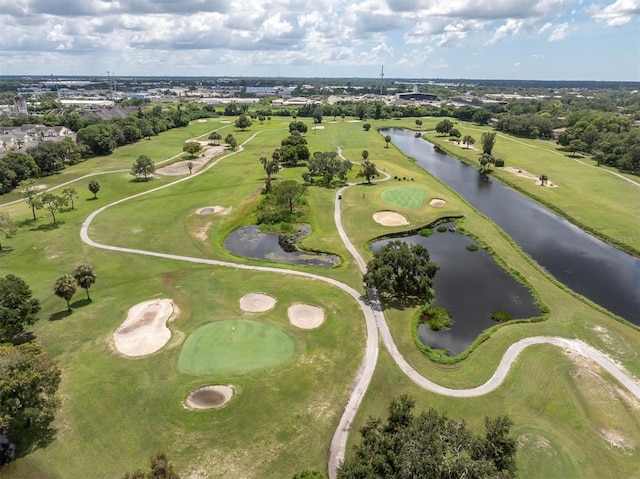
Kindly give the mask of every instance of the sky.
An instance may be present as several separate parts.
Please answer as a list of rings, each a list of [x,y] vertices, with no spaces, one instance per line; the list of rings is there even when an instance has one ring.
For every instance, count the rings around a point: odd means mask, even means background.
[[[430,78],[640,81],[640,0],[186,0],[0,0],[0,75],[45,75],[142,76],[379,77],[383,64],[385,78]]]

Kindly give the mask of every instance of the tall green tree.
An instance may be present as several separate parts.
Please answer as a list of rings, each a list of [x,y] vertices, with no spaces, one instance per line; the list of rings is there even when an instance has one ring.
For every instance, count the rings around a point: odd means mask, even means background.
[[[51,193],[44,193],[41,198],[41,208],[47,210],[52,215],[53,225],[57,224],[55,213],[61,208],[67,206],[68,202],[63,196],[55,195]]]
[[[480,142],[483,148],[483,153],[488,154],[486,155],[491,155],[496,141],[496,132],[483,132],[481,136]]]
[[[235,121],[235,127],[241,129],[239,130],[243,131],[247,128],[248,128],[252,125],[252,121],[251,120],[247,115],[243,114],[241,114]]]
[[[73,188],[66,188],[62,190],[61,196],[71,203],[71,209],[75,209],[74,203],[74,199],[77,199],[78,197],[77,191]]]
[[[330,152],[315,152],[308,163],[308,171],[302,175],[305,181],[310,182],[316,177],[321,178],[324,185],[330,185],[336,176],[342,181],[346,181],[348,172],[353,166],[349,160],[343,160],[338,156],[336,152]]]
[[[222,138],[221,134],[216,131],[215,131],[211,133],[208,138],[212,141],[214,145],[219,145],[220,142]]]
[[[323,106],[321,105],[317,105],[314,109],[312,113],[312,116],[314,123],[318,124],[322,123],[323,115]]]
[[[140,155],[132,165],[131,174],[137,178],[143,177],[144,181],[147,181],[150,175],[152,175],[155,170],[155,164],[149,156],[145,155]]]
[[[374,163],[367,159],[363,159],[361,163],[361,170],[357,173],[357,177],[364,177],[369,184],[371,183],[371,179],[380,175],[376,167],[375,163]]]
[[[55,295],[65,300],[67,304],[68,311],[71,311],[70,302],[77,289],[73,276],[66,274],[61,276],[55,281],[53,289]]]
[[[446,135],[447,134],[452,130],[454,125],[453,124],[450,119],[445,119],[437,123],[435,128],[436,132],[442,135]]]
[[[54,418],[59,402],[55,395],[60,382],[61,373],[55,360],[36,343],[26,343],[15,346],[10,344],[0,344],[0,434],[4,435],[11,439],[14,435],[27,428],[36,428],[43,430],[47,428]]]
[[[20,182],[19,188],[26,203],[32,210],[33,219],[36,220],[36,210],[41,206],[41,201],[39,196],[40,188],[39,189],[36,183],[36,180],[32,178],[28,178]]]
[[[17,228],[11,218],[9,214],[5,212],[0,212],[0,236],[4,236],[5,238],[9,238],[13,236],[17,232]],[[2,243],[0,241],[0,255],[3,251]]]
[[[92,300],[89,295],[89,290],[91,286],[95,283],[97,278],[92,266],[88,264],[81,264],[75,269],[73,273],[73,277],[78,285],[82,288],[86,290],[88,300]]]
[[[37,321],[37,314],[40,310],[40,304],[38,300],[32,297],[32,291],[23,280],[15,275],[10,274],[0,278],[0,343],[7,342],[11,342],[24,332],[26,326],[33,324]]]
[[[389,148],[389,144],[391,141],[391,137],[390,135],[386,135],[384,138],[385,142],[385,148]]]
[[[462,141],[466,146],[468,148],[475,143],[475,139],[471,136],[469,135],[467,135],[463,137]]]
[[[294,180],[286,180],[279,183],[273,189],[273,193],[277,202],[288,210],[289,214],[293,214],[295,207],[299,200],[307,191],[306,187],[302,184],[299,183]]]
[[[433,280],[439,267],[436,263],[430,261],[430,256],[427,248],[419,244],[410,245],[403,241],[394,240],[388,243],[375,253],[372,260],[367,264],[367,270],[363,277],[364,282],[367,287],[376,289],[381,296],[403,302],[419,302],[430,303],[433,298]]]
[[[97,198],[97,193],[98,193],[100,189],[100,185],[98,181],[94,179],[89,182],[88,187],[88,188],[92,194],[93,192],[94,197],[92,198]]]

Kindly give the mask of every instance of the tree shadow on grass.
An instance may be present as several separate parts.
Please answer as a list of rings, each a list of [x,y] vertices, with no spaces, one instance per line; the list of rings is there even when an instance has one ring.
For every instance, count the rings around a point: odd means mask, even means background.
[[[13,248],[9,246],[3,246],[2,249],[2,251],[0,251],[0,257],[7,255],[14,251],[14,248]]]
[[[42,425],[44,426],[34,426],[18,430],[15,434],[16,454],[16,458],[21,458],[26,456],[39,449],[48,447],[55,440],[56,431],[53,427]]]
[[[62,221],[58,221],[55,223],[51,223],[40,225],[36,227],[28,229],[31,231],[49,231],[57,229],[66,222]]]
[[[49,321],[56,321],[64,319],[72,314],[73,311],[70,311],[65,309],[65,310],[54,313],[49,316]]]
[[[73,303],[71,303],[71,307],[74,309],[80,308],[88,305],[92,303],[92,301],[91,299],[83,298],[85,299],[78,300]]]
[[[98,197],[89,197],[91,198],[87,198],[86,201],[95,201],[99,199]]]
[[[15,225],[20,228],[30,226],[37,222],[37,219],[29,218],[30,219],[26,219],[18,221],[15,222]]]

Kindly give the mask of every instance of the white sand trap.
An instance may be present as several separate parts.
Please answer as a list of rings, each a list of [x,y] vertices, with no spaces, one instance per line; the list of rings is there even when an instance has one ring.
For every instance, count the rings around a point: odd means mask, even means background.
[[[171,332],[165,324],[177,314],[178,310],[170,299],[158,299],[140,303],[129,309],[126,319],[113,334],[114,343],[117,350],[124,355],[137,357],[154,353],[163,347],[171,337]]]
[[[535,184],[539,186],[541,185],[541,180],[540,182],[539,176],[522,169],[515,167],[502,167],[503,170],[514,174],[517,176],[535,180]],[[558,187],[552,182],[547,180],[545,187]]]
[[[208,122],[207,121],[207,119],[198,119],[197,122],[202,123]]]
[[[312,130],[323,130],[326,128],[323,126],[316,126],[312,127]]]
[[[247,312],[264,312],[273,308],[277,301],[274,297],[263,293],[249,293],[240,298],[240,309]]]
[[[400,226],[409,224],[405,217],[395,212],[389,211],[380,211],[373,214],[373,219],[378,223],[384,226]]]
[[[434,198],[429,202],[430,206],[435,207],[442,207],[446,205],[446,201],[442,199],[438,198]]]
[[[220,120],[220,123],[226,124],[230,124],[232,122],[228,120]]]
[[[225,210],[226,209],[220,206],[207,206],[209,207],[205,207],[198,209],[196,213],[200,215],[214,214],[224,212]]]
[[[351,123],[355,123],[362,122],[362,120],[348,120],[347,122]]]
[[[232,386],[215,385],[201,387],[191,392],[185,400],[185,406],[192,409],[203,409],[220,408],[229,402],[233,396],[234,391]]]
[[[318,307],[305,304],[296,304],[289,307],[287,311],[288,317],[291,324],[302,329],[313,329],[319,327],[325,320],[325,314],[323,309]]]

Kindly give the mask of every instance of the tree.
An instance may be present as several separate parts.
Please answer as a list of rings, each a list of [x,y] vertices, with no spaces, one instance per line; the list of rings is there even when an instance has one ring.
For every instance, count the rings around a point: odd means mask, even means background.
[[[292,133],[296,131],[303,134],[307,133],[308,129],[307,125],[304,122],[300,121],[294,121],[289,123],[289,132]]]
[[[548,180],[548,176],[544,173],[542,173],[539,178],[541,186],[545,186]]]
[[[167,455],[163,452],[159,452],[151,459],[150,472],[145,473],[144,471],[138,470],[130,474],[129,473],[125,474],[124,479],[180,479],[179,475],[174,472],[172,465],[169,461]]]
[[[225,137],[224,141],[228,146],[235,150],[236,145],[237,147],[237,142],[234,137],[233,134],[229,134]]]
[[[91,180],[89,183],[88,188],[94,195],[94,199],[97,198],[97,193],[98,193],[100,189],[100,185],[98,181],[96,180]]]
[[[290,214],[293,214],[294,208],[298,201],[307,191],[306,187],[302,184],[299,183],[294,180],[286,180],[278,184],[273,190],[273,193],[278,203],[287,208]]]
[[[71,203],[71,208],[75,210],[74,202],[74,198],[77,199],[78,197],[77,191],[73,188],[66,188],[62,191],[61,195],[66,201]]]
[[[365,478],[398,479],[426,478],[433,479],[507,479],[515,477],[515,457],[517,442],[509,435],[510,419],[506,416],[485,420],[486,433],[484,437],[474,435],[467,430],[464,420],[450,419],[434,409],[415,415],[414,410],[415,402],[406,395],[393,400],[389,408],[389,416],[385,424],[380,418],[370,418],[361,430],[362,439],[338,470],[337,479],[361,479]]]
[[[5,212],[0,212],[0,235],[4,235],[6,238],[10,238],[12,236],[17,232],[17,228],[13,222],[9,214]],[[2,245],[0,241],[0,255],[3,251]]]
[[[300,162],[309,160],[310,156],[310,152],[307,146],[307,141],[303,136],[292,134],[281,141],[280,156],[280,161],[285,165],[295,166]]]
[[[188,168],[190,176],[192,174],[192,170],[194,166],[193,162],[189,161],[187,164],[187,168]]]
[[[569,142],[569,144],[567,147],[568,151],[572,152],[572,157],[575,157],[577,152],[583,152],[588,150],[588,146],[587,143],[580,139],[574,139]]]
[[[197,157],[202,150],[202,146],[199,142],[195,141],[189,141],[184,143],[183,147],[183,151],[187,153],[192,157]]]
[[[369,131],[371,127],[371,124],[369,123],[364,123],[363,126],[364,131]]]
[[[437,124],[435,128],[436,132],[442,135],[448,134],[450,132],[453,127],[453,123],[448,119],[444,119]]]
[[[55,395],[60,382],[61,373],[55,360],[48,354],[38,344],[29,342],[15,346],[10,344],[0,344],[0,434],[9,438],[26,428],[35,427],[41,430],[46,429],[52,421],[59,403]]]
[[[270,180],[272,175],[276,174],[279,170],[280,166],[278,157],[279,156],[275,155],[270,159],[265,156],[261,156],[260,159],[261,164],[262,164],[268,179]]]
[[[145,155],[140,155],[132,165],[131,174],[137,178],[142,176],[146,182],[149,176],[155,171],[155,165],[149,156]]]
[[[462,141],[466,146],[468,150],[469,146],[474,144],[475,143],[475,139],[471,136],[470,135],[465,135],[467,136],[464,136]]]
[[[390,135],[386,135],[384,138],[386,144],[385,145],[386,148],[388,148],[391,141],[391,137]]]
[[[76,281],[77,285],[86,290],[88,300],[91,300],[89,293],[89,289],[96,281],[96,276],[93,270],[93,267],[87,264],[81,264],[75,269],[73,273],[73,277]]]
[[[19,277],[10,274],[4,277],[0,277],[0,343],[5,342],[12,342],[15,338],[23,333],[26,326],[35,323],[37,320],[36,314],[40,311],[40,304],[38,300],[32,297],[32,292],[26,283]]]
[[[327,476],[320,472],[315,470],[311,470],[307,469],[296,473],[293,475],[292,479],[327,479]]]
[[[462,136],[461,132],[457,129],[456,128],[452,128],[449,132],[449,136],[457,138],[459,138]]]
[[[77,142],[86,145],[94,155],[108,155],[118,146],[114,135],[114,131],[108,123],[96,123],[80,129],[77,133]]]
[[[57,225],[55,213],[61,208],[67,205],[68,201],[64,197],[52,194],[53,193],[46,193],[42,195],[40,207],[50,212],[52,216],[54,226],[56,223]]]
[[[491,154],[483,153],[480,158],[479,162],[480,164],[479,171],[481,175],[485,177],[491,173],[491,165],[495,163],[495,159]]]
[[[364,177],[369,185],[371,182],[371,178],[379,176],[379,173],[377,169],[375,164],[367,159],[363,158],[363,160],[361,163],[361,170],[357,173],[357,177]]]
[[[436,263],[431,262],[428,250],[423,246],[419,244],[410,245],[405,242],[396,240],[388,243],[375,253],[372,260],[368,264],[363,279],[367,287],[376,289],[382,295],[390,298],[394,298],[402,302],[419,300],[429,304],[433,297],[432,286],[435,275],[439,267]]]
[[[214,145],[219,145],[220,141],[222,138],[221,134],[215,131],[211,133],[208,138],[212,141]]]
[[[260,113],[257,117],[257,118],[261,125],[263,124],[265,120],[265,116],[264,116],[261,114]]]
[[[343,183],[347,178],[348,171],[353,167],[349,160],[343,160],[339,158],[336,152],[330,152],[315,152],[309,161],[308,166],[308,171],[302,175],[305,181],[310,182],[317,177],[321,178],[326,186],[330,185],[336,175]]]
[[[472,116],[472,121],[479,125],[486,125],[492,117],[492,112],[484,108],[480,108],[475,110]]]
[[[40,205],[41,203],[39,195],[40,190],[36,184],[36,180],[32,178],[28,178],[20,182],[19,187],[27,205],[31,208],[34,221],[36,218],[36,210]]]
[[[323,115],[323,106],[321,105],[317,105],[314,109],[312,113],[312,116],[314,123],[318,124],[322,123]]]
[[[415,122],[416,126],[419,128],[421,127],[423,123],[421,119],[416,119]]]
[[[243,114],[241,114],[235,121],[235,127],[241,129],[241,131],[245,131],[244,130],[252,125],[252,121],[251,120],[247,115]]]
[[[490,155],[492,154],[492,150],[495,144],[496,138],[496,132],[483,132],[481,136],[480,142],[483,147],[483,153]]]
[[[53,290],[55,295],[65,300],[67,304],[68,311],[71,311],[70,305],[70,301],[77,290],[76,285],[74,279],[71,275],[65,274],[57,279],[54,284]]]

